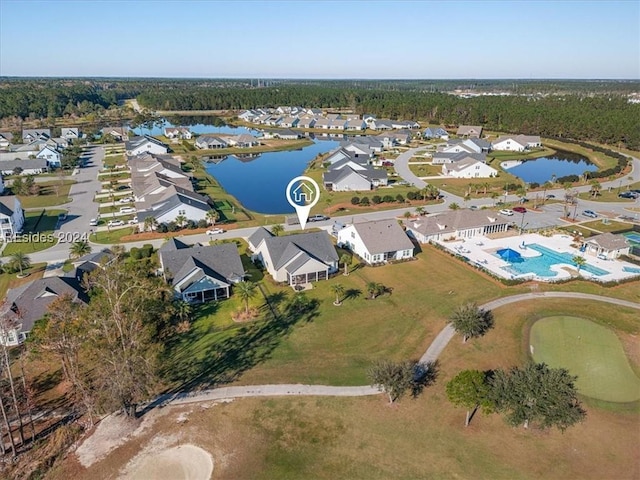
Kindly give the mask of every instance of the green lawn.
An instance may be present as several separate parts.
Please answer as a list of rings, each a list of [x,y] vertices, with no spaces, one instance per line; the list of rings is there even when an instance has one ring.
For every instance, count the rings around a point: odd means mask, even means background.
[[[18,196],[24,209],[35,208],[41,208],[60,205],[70,202],[72,200],[69,196],[71,185],[75,183],[75,180],[64,180],[62,183],[58,180],[48,182],[38,183],[40,187],[40,193],[34,196],[26,195],[20,195]]]
[[[409,164],[409,169],[410,167],[411,172],[420,177],[439,175],[442,171],[442,165],[414,164]]]
[[[613,220],[607,220],[608,223],[604,223],[604,219],[599,219],[580,224],[583,226],[601,232],[611,232],[615,233],[628,231],[633,229],[633,225],[629,223],[615,221]]]
[[[609,189],[601,189],[600,193],[595,197],[591,194],[587,192],[578,194],[579,198],[588,200],[606,202],[616,202],[627,203],[633,205],[637,200],[617,197],[619,193],[632,189],[640,189],[640,182],[635,182],[629,186],[625,186],[620,188],[616,187]],[[606,179],[599,179],[600,182],[606,181]]]
[[[568,316],[546,317],[534,323],[530,331],[530,341],[533,351],[533,357],[536,362],[543,362],[553,367],[564,367],[572,374],[577,376],[576,386],[582,395],[609,402],[633,402],[640,399],[640,379],[633,371],[618,338],[614,332],[600,325],[582,318]]]
[[[4,298],[8,289],[16,287],[28,282],[41,278],[46,267],[46,263],[37,263],[31,265],[31,267],[24,272],[29,274],[29,276],[19,279],[15,273],[10,274],[8,273],[4,273],[0,274],[0,297]]]
[[[3,251],[3,256],[8,256],[18,252],[22,252],[26,254],[33,253],[44,250],[53,246],[57,243],[57,239],[54,234],[54,230],[58,220],[58,215],[67,211],[58,209],[56,210],[46,210],[40,219],[42,210],[25,212],[25,223],[23,227],[23,234],[27,237],[25,242],[10,242]],[[38,234],[36,237],[31,234]]]
[[[117,227],[110,231],[104,231],[96,232],[92,235],[90,241],[101,244],[116,244],[121,242],[121,238],[125,236],[133,234],[133,227]]]

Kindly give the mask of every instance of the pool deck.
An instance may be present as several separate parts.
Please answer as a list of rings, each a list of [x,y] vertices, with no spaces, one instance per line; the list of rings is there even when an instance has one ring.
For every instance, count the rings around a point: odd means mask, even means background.
[[[585,278],[602,282],[617,281],[634,277],[640,277],[640,273],[626,272],[622,268],[639,268],[635,265],[619,260],[603,260],[591,255],[586,254],[577,248],[571,246],[574,242],[570,235],[555,235],[548,237],[537,234],[525,234],[515,236],[495,239],[479,236],[472,239],[449,241],[442,241],[436,242],[452,253],[466,257],[470,263],[483,268],[502,278],[543,281],[550,282],[569,279],[577,275],[575,265],[567,263],[551,265],[550,269],[558,275],[551,277],[541,277],[533,273],[521,274],[514,274],[502,268],[509,267],[510,263],[495,256],[495,251],[506,248],[510,248],[526,258],[540,256],[540,252],[525,246],[531,244],[538,244],[560,253],[567,253],[573,256],[578,255],[584,257],[589,265],[605,270],[610,273],[603,275],[594,275],[581,268],[580,275]]]

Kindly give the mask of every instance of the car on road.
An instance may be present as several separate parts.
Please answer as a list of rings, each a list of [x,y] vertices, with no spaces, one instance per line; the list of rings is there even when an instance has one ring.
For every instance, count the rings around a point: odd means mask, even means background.
[[[519,213],[523,214],[527,212],[526,208],[524,207],[517,206],[513,208],[513,211]]]
[[[221,234],[225,232],[222,228],[216,228],[208,230],[206,232],[207,235],[214,235]]]
[[[546,194],[546,199],[552,199],[556,198],[554,194],[548,194],[547,196]]]
[[[592,218],[597,218],[598,216],[599,215],[595,212],[591,210],[585,210],[581,213],[585,216]]]
[[[310,222],[323,221],[331,219],[327,216],[319,214],[317,214],[310,217],[309,217],[308,221]]]
[[[471,205],[469,208],[471,209],[469,210],[477,210],[478,208],[479,207],[475,205]]]
[[[124,221],[120,220],[111,220],[113,221],[109,221],[107,225],[109,227],[121,226],[125,225]]]
[[[95,218],[94,218],[90,220],[89,225],[90,226],[97,226],[98,224],[98,220]]]
[[[499,213],[506,216],[513,216],[514,214],[512,210],[508,209],[503,209],[499,210]]]

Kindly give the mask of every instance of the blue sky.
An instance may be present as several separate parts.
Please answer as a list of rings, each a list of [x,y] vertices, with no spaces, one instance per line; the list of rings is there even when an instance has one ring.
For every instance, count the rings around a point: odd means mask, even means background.
[[[0,0],[0,76],[95,76],[347,78],[640,78],[640,1],[415,1],[260,1],[51,0]]]

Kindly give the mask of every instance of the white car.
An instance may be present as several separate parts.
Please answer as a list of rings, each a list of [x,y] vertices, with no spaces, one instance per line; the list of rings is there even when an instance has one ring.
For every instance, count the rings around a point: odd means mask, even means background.
[[[134,217],[128,221],[128,224],[133,225],[139,224],[138,223],[138,216]]]
[[[215,229],[207,230],[206,233],[208,235],[215,235],[224,233],[224,230],[220,228],[213,228]]]
[[[121,207],[120,209],[120,213],[126,214],[127,213],[135,213],[136,211],[136,209],[132,207]]]
[[[120,220],[113,220],[108,222],[108,227],[112,227],[121,226],[125,225],[124,221]]]
[[[514,214],[514,212],[512,210],[508,209],[502,209],[498,211],[500,212],[499,213],[506,216],[513,216]]]
[[[130,197],[124,197],[126,198],[119,199],[118,202],[121,203],[128,203],[133,202],[133,199]]]
[[[92,226],[97,226],[98,224],[98,220],[95,218],[94,218],[90,220],[89,225]]]

